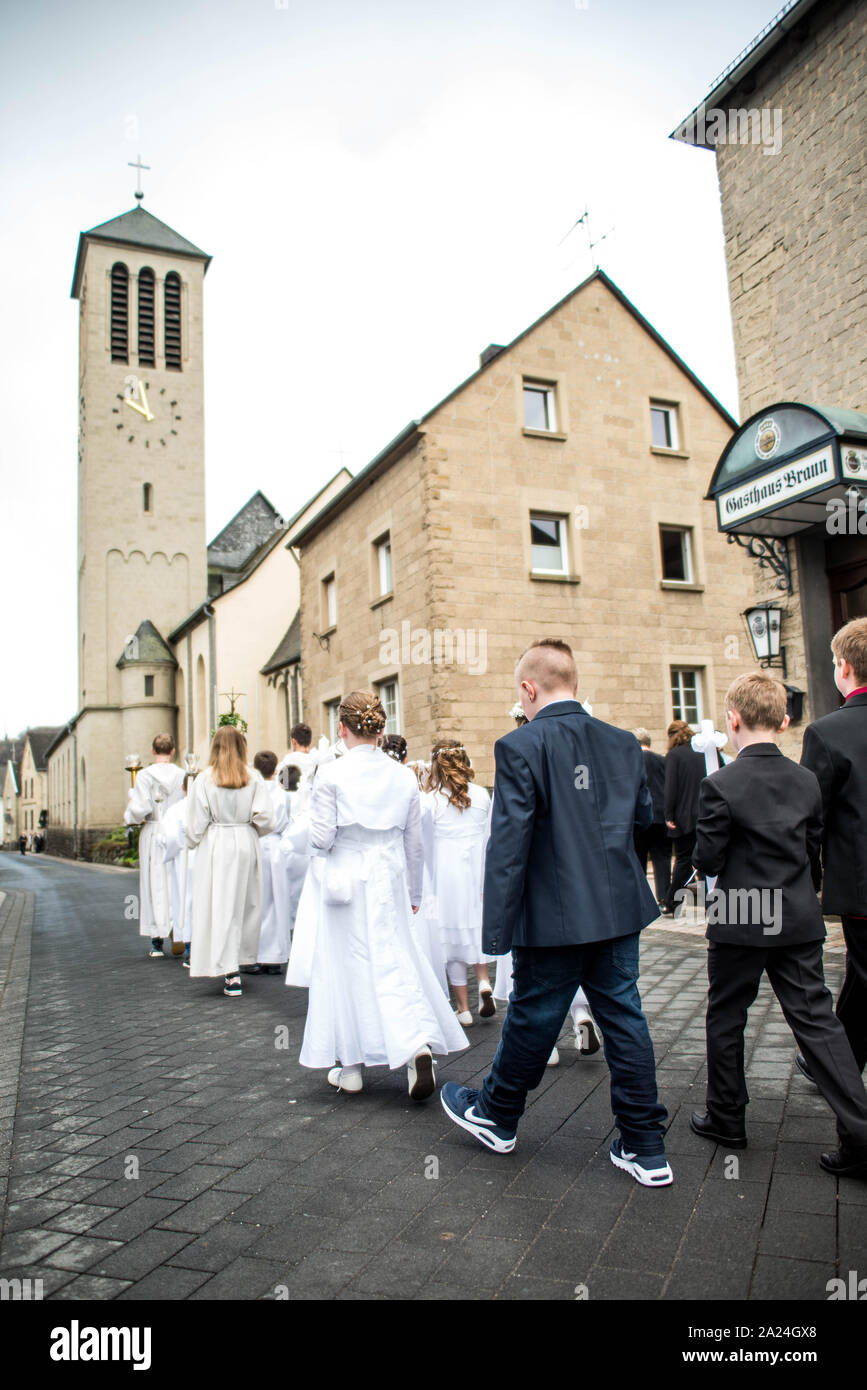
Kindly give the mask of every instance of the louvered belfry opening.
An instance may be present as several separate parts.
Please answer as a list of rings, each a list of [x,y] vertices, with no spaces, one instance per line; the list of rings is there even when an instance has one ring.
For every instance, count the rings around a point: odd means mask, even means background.
[[[165,278],[165,368],[180,371],[182,366],[181,353],[181,282],[177,273],[171,271]]]
[[[128,316],[128,288],[129,277],[127,267],[121,263],[114,263],[111,273],[111,361],[128,362],[129,351]]]
[[[153,270],[143,267],[138,276],[138,358],[139,366],[155,367],[155,279]]]

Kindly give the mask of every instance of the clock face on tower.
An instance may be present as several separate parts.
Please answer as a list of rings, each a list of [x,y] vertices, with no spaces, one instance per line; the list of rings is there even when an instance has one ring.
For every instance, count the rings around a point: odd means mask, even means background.
[[[145,448],[165,449],[179,433],[179,427],[182,420],[177,399],[171,399],[170,387],[152,387],[147,378],[128,373],[123,380],[122,389],[116,393],[117,404],[112,407],[112,415],[118,417],[115,426],[119,438],[130,444],[143,443]]]

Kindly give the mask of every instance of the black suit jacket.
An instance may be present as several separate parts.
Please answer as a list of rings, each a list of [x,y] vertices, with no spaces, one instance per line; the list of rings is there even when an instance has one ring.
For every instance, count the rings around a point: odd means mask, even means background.
[[[665,788],[664,797],[665,809],[664,820],[675,822],[677,828],[671,835],[682,837],[692,834],[695,829],[698,811],[699,788],[706,775],[706,765],[704,755],[694,751],[689,743],[672,748],[665,757]]]
[[[821,790],[824,810],[824,834],[822,852],[824,874],[822,903],[826,913],[867,916],[867,693],[852,695],[840,709],[815,721],[804,731],[801,764],[817,776]]]
[[[567,700],[546,705],[528,724],[511,731],[495,743],[496,772],[490,837],[486,858],[483,909],[483,950],[492,955],[503,954],[513,946],[556,947],[585,944],[633,934],[658,917],[658,907],[633,849],[633,833],[652,824],[652,808],[640,746],[634,736],[590,716],[577,701]]]
[[[666,762],[664,757],[646,748],[642,748],[644,765],[653,808],[653,824],[665,824],[665,790]]]
[[[721,943],[774,947],[824,939],[825,925],[816,892],[822,829],[822,795],[814,775],[785,757],[773,743],[745,746],[734,760],[704,779],[701,785],[694,862],[701,875],[719,875],[715,891],[707,896],[708,940]]]

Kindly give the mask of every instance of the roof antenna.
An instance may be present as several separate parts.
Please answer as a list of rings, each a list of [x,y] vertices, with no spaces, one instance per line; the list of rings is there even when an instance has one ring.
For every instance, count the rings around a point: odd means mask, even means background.
[[[589,209],[585,207],[584,211],[561,240],[558,246],[563,244],[577,227],[583,225],[587,236],[587,250],[591,260],[593,273],[599,269],[598,260],[594,253],[595,249],[615,228],[609,228],[607,232],[594,240],[591,233]],[[569,269],[576,262],[572,261],[565,269]]]

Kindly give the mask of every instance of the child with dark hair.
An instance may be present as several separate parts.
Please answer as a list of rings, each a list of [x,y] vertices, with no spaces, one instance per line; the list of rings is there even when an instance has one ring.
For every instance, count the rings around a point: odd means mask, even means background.
[[[288,825],[286,794],[281,784],[274,776],[278,761],[277,754],[270,750],[261,750],[254,756],[253,765],[264,781],[270,798],[274,823],[273,830],[259,840],[262,883],[262,920],[257,963],[241,967],[242,973],[259,974],[279,974],[288,960],[290,944],[289,889],[285,856],[281,854],[281,838]]]

